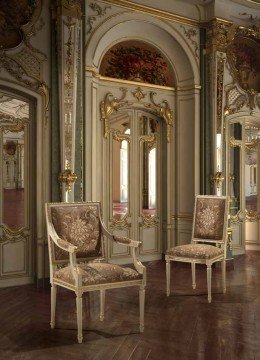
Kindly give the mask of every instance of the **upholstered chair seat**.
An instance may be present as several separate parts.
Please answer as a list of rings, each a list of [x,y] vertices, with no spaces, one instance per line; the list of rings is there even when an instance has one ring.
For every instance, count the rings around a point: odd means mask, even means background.
[[[219,256],[224,254],[224,250],[215,246],[210,245],[206,244],[185,244],[187,245],[182,245],[171,248],[166,252],[167,255],[176,256],[185,258],[202,259],[212,259]]]
[[[85,264],[79,264],[77,269],[78,273],[82,276],[82,285],[85,286],[99,284],[104,284],[118,282],[123,282],[125,281],[142,279],[143,275],[138,273],[137,271],[128,267],[123,267],[115,264],[103,263],[89,263]],[[75,285],[75,279],[70,265],[67,266],[55,271],[53,275],[55,280],[60,280],[67,283]]]
[[[95,291],[100,291],[100,321],[104,320],[105,298],[105,290],[130,286],[135,286],[139,288],[140,326],[140,332],[144,332],[144,309],[146,277],[146,267],[138,260],[136,250],[141,244],[140,242],[126,237],[118,236],[111,234],[106,228],[101,218],[100,202],[83,202],[81,203],[52,203],[46,204],[46,213],[50,268],[51,296],[51,327],[55,328],[56,294],[58,285],[66,288],[75,292],[76,297],[78,337],[78,342],[81,343],[83,339],[82,326],[82,296],[84,292]],[[104,241],[117,242],[124,246],[130,247],[133,264],[133,268],[120,266],[120,265],[108,263],[107,249],[111,246]]]
[[[205,264],[207,267],[207,276],[208,302],[212,301],[211,292],[212,263],[221,262],[222,266],[222,279],[223,293],[226,293],[226,249],[227,231],[228,209],[228,198],[225,196],[214,196],[198,195],[195,200],[191,244],[180,245],[173,247],[168,246],[165,257],[166,263],[166,288],[167,296],[170,296],[170,282],[171,270],[170,265],[172,261],[191,263],[192,277],[192,286],[194,290],[196,287],[196,281],[195,272],[196,264]]]

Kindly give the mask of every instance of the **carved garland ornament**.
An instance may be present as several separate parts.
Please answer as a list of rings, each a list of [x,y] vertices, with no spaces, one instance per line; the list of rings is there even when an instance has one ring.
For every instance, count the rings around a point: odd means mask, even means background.
[[[182,25],[179,26],[182,28],[183,28],[184,35],[189,39],[191,43],[194,48],[195,56],[198,60],[199,58],[199,49],[198,44],[193,38],[197,36],[198,33],[196,29],[192,28],[189,28],[188,30]]]
[[[104,137],[107,138],[109,133],[111,132],[109,124],[109,120],[113,113],[123,107],[132,105],[134,103],[127,101],[129,100],[124,100],[126,96],[127,92],[127,88],[120,88],[122,95],[120,99],[113,97],[113,93],[107,93],[104,100],[101,102],[100,107],[101,115],[101,119],[104,123]],[[173,125],[173,112],[169,105],[168,101],[164,100],[160,103],[157,104],[154,100],[155,92],[150,92],[150,99],[151,103],[144,103],[140,100],[137,101],[141,103],[147,108],[154,110],[157,114],[157,115],[163,118],[167,126],[167,142],[170,142],[170,130]],[[140,90],[142,89],[138,88]]]
[[[218,56],[217,59],[217,133],[221,133],[222,122],[222,118],[223,98],[223,86],[224,70],[225,58]]]
[[[89,6],[95,13],[96,11],[96,15],[89,16],[87,20],[88,26],[89,27],[87,33],[88,34],[90,34],[93,28],[93,24],[97,19],[102,17],[106,15],[106,11],[107,9],[111,9],[111,6],[105,6],[102,10],[101,6],[96,3],[90,3]]]

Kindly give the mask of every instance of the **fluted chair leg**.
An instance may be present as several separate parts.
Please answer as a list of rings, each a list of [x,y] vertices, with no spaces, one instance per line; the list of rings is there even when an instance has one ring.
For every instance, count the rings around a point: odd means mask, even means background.
[[[50,323],[52,330],[55,326],[55,321],[56,305],[56,301],[57,289],[57,285],[53,284],[51,286],[51,321]]]
[[[223,293],[226,293],[226,261],[225,259],[221,262],[222,270],[222,281]]]
[[[168,259],[166,262],[166,288],[167,296],[171,295],[170,294],[170,273],[171,267],[170,262]]]
[[[191,263],[192,277],[192,288],[195,289],[196,289],[196,270],[195,266],[196,268],[196,263],[191,262],[193,263]]]
[[[144,286],[140,286],[139,293],[139,298],[140,314],[140,332],[143,332],[144,330],[144,314],[145,298],[145,290]]]
[[[207,265],[207,279],[208,295],[208,301],[210,304],[212,299],[211,294],[211,285],[212,269],[211,264],[209,265]]]
[[[77,319],[78,337],[78,343],[82,343],[83,338],[82,333],[82,293],[76,293],[76,299],[77,315]]]
[[[101,289],[100,292],[100,321],[103,321],[104,320],[104,316],[105,300],[105,289]]]

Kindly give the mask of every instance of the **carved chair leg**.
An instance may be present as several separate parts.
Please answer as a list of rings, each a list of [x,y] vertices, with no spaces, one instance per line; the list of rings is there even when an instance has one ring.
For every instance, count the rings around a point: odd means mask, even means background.
[[[82,294],[83,293],[80,292],[76,293],[76,298],[77,316],[77,321],[78,337],[78,343],[82,343],[83,338],[82,333]]]
[[[104,320],[104,316],[105,300],[105,289],[101,289],[100,292],[100,321],[103,321]]]
[[[222,270],[222,281],[223,293],[226,293],[226,261],[225,259],[221,262]]]
[[[55,326],[55,321],[56,305],[56,301],[57,289],[57,285],[53,284],[51,286],[51,321],[50,323],[52,330]]]
[[[208,295],[208,301],[210,304],[212,299],[211,294],[211,285],[212,269],[211,264],[209,265],[207,265],[207,279]]]
[[[167,260],[166,263],[166,288],[167,296],[171,295],[170,294],[170,277],[171,265],[169,260]]]
[[[145,287],[142,285],[139,290],[139,298],[140,314],[140,332],[143,332],[144,330],[144,314],[145,298]]]
[[[196,264],[192,262],[191,264],[192,276],[192,288],[195,289],[196,289],[196,267],[195,269]]]

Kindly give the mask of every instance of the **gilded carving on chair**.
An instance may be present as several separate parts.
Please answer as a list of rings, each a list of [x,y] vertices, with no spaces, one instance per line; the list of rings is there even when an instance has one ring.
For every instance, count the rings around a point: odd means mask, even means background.
[[[79,210],[77,207],[68,209],[67,207],[53,208],[51,214],[54,227],[59,237],[64,240],[78,247],[78,252],[77,250],[78,257],[97,256],[101,255],[100,226],[99,220],[96,207],[81,207]],[[55,259],[60,260],[68,258],[67,254],[61,249],[55,248]]]
[[[128,280],[134,280],[143,278],[138,272],[130,268],[125,268],[118,265],[105,263],[89,263],[87,264],[80,264],[78,271],[82,278],[82,285],[84,286],[88,285],[109,283],[114,282],[118,282]],[[75,280],[73,274],[71,270],[71,265],[65,267],[54,272],[54,278],[71,284],[75,284]]]
[[[223,218],[223,214],[225,211],[225,201],[222,199],[198,199],[197,204],[197,210],[195,219],[194,232],[194,238],[198,238],[205,239],[205,238],[215,240],[222,240],[223,236],[223,225],[224,227]]]

